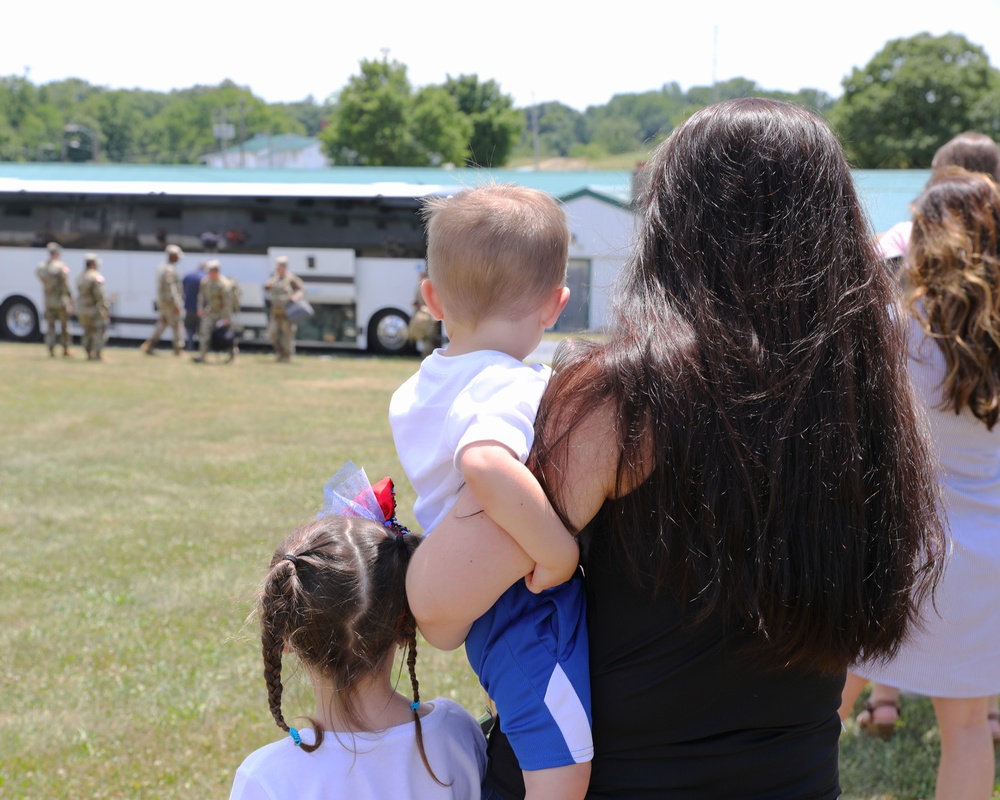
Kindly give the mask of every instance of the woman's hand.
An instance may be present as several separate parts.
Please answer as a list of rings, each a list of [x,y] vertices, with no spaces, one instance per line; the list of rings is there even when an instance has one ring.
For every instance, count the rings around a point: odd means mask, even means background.
[[[446,517],[415,551],[407,572],[407,592],[409,603],[422,634],[433,646],[447,651],[462,645],[471,624],[490,608],[505,591],[534,567],[533,562],[508,534],[496,525],[479,507],[470,490],[463,488],[455,505]]]

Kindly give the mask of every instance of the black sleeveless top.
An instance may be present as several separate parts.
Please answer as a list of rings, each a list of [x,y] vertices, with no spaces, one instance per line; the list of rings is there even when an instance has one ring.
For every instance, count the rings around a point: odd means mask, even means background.
[[[678,602],[664,591],[653,601],[648,591],[637,589],[597,533],[590,541],[585,561],[595,754],[588,798],[640,798],[667,797],[673,800],[706,800],[710,798],[832,800],[840,795],[838,775],[839,705],[846,674],[825,675],[801,669],[765,670],[740,648],[746,635],[724,629],[719,618],[710,618],[694,627],[684,616]],[[518,764],[499,726],[490,735],[486,784],[509,800],[525,796]]]

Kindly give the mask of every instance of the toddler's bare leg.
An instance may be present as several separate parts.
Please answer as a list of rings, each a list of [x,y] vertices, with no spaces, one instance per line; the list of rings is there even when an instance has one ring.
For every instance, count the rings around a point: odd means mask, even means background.
[[[588,789],[591,771],[591,761],[561,767],[538,770],[525,770],[523,774],[526,792],[524,800],[583,800]]]

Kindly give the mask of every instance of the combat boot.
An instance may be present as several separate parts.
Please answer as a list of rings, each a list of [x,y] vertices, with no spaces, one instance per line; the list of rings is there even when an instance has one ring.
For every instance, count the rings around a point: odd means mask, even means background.
[[[139,349],[146,354],[151,356],[155,355],[154,344],[147,340],[141,344]]]
[[[68,346],[64,346],[63,351],[63,356],[66,357],[71,357],[72,355],[72,351]]]

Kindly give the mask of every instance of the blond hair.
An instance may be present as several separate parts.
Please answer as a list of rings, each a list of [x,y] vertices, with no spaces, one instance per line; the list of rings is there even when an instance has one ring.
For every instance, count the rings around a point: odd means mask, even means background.
[[[914,204],[914,221],[907,262],[911,310],[944,355],[948,371],[942,386],[942,407],[958,412],[967,407],[991,431],[1000,418],[1000,190],[989,176],[950,166],[936,172],[931,184]]]
[[[539,308],[545,301],[547,293],[563,285],[565,281],[570,235],[564,211],[551,196],[541,191],[509,184],[491,184],[462,191],[448,198],[433,198],[426,201],[424,207],[428,239],[428,274],[449,316],[459,321],[473,323],[488,318],[514,319]]]

